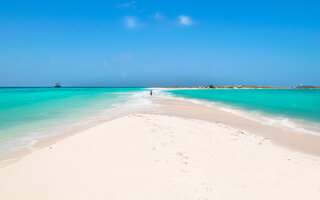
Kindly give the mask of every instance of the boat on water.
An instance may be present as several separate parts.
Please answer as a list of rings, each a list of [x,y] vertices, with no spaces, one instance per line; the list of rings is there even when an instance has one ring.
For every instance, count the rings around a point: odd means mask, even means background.
[[[58,83],[57,83],[53,86],[56,88],[61,88],[61,85]]]

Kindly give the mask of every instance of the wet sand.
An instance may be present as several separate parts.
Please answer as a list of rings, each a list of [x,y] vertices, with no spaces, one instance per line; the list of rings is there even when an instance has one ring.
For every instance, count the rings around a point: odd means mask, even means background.
[[[156,106],[143,112],[123,116],[71,134],[55,138],[47,138],[36,145],[38,149],[12,164],[0,169],[0,199],[21,200],[30,199],[34,200],[93,199],[182,199],[199,200],[222,199],[320,199],[320,193],[320,147],[319,137],[290,129],[266,125],[227,112],[214,109],[182,100],[159,96],[148,97]]]
[[[185,117],[204,120],[223,124],[235,128],[247,131],[253,134],[265,137],[272,142],[281,146],[313,155],[320,156],[320,136],[306,133],[301,131],[292,129],[291,128],[272,126],[274,125],[266,125],[259,122],[236,115],[232,113],[207,107],[207,106],[196,104],[189,101],[181,100],[177,98],[167,98],[162,96],[160,97],[153,97],[152,99],[153,103],[160,105],[154,112],[160,114]]]

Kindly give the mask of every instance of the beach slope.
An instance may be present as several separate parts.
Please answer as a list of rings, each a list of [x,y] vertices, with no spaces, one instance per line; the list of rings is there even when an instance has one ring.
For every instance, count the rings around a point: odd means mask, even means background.
[[[0,170],[0,199],[30,199],[34,200],[65,199],[124,199],[158,199],[177,200],[182,199],[199,200],[224,199],[320,199],[320,157],[312,156],[277,146],[264,137],[250,134],[245,131],[233,128],[217,123],[163,115],[143,114],[133,114],[110,121],[59,141],[55,144],[36,151],[15,163]]]

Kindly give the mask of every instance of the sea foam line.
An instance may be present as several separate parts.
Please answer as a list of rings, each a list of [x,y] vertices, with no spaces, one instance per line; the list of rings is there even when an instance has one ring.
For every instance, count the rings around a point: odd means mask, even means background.
[[[244,109],[237,108],[223,103],[209,101],[197,99],[180,97],[175,96],[166,92],[165,89],[160,89],[158,93],[167,98],[171,98],[179,100],[186,101],[196,104],[223,111],[231,113],[241,117],[255,121],[261,123],[265,125],[270,125],[280,127],[284,127],[289,128],[295,131],[299,131],[310,134],[316,135],[320,135],[320,132],[318,132],[318,129],[320,130],[320,126],[316,123],[312,123],[302,120],[285,117],[273,115],[262,111],[255,111]],[[315,125],[317,130],[312,130],[308,127],[302,125],[307,123],[314,127]]]
[[[44,138],[57,136],[70,133],[74,131],[77,132],[89,127],[95,126],[109,120],[129,114],[149,109],[155,106],[149,98],[148,100],[149,94],[147,90],[145,91],[140,91],[136,92],[124,93],[122,94],[129,94],[127,101],[113,104],[109,107],[100,111],[93,116],[74,122],[66,124],[61,124],[59,125],[33,131],[27,133],[19,136],[8,139],[4,141],[0,141],[1,148],[0,155],[0,159],[5,157],[9,155],[12,155],[22,149],[29,149],[32,153],[32,151],[36,150],[35,145]],[[20,157],[9,158],[0,160],[0,166],[1,166],[16,160]]]

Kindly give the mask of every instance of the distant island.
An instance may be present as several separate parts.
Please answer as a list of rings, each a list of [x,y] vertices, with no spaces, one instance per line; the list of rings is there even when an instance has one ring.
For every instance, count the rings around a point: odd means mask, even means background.
[[[320,88],[320,87],[316,86],[304,86],[300,85],[302,86],[298,86],[295,88],[302,89],[311,89]]]
[[[320,89],[320,87],[318,86],[306,86],[302,85],[294,87],[289,87],[273,86],[269,86],[245,85],[229,85],[223,86],[207,85],[207,86],[189,87],[172,87],[175,88],[190,88],[209,89]]]

